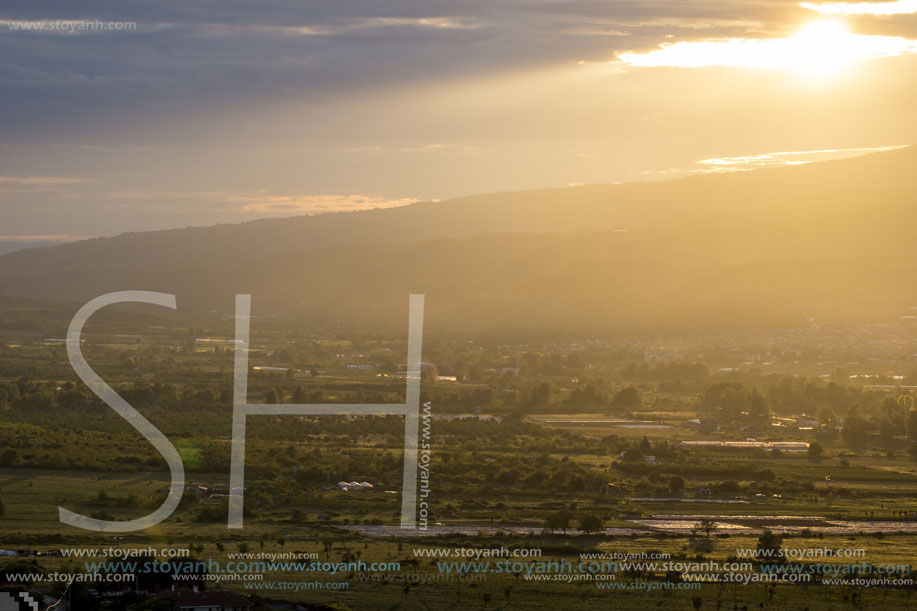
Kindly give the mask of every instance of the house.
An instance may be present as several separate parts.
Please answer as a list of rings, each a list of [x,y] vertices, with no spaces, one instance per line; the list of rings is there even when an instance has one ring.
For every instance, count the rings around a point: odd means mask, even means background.
[[[209,489],[205,486],[197,484],[188,484],[184,487],[185,492],[189,492],[195,494],[199,498],[206,498],[209,494]]]
[[[809,430],[814,429],[816,430],[820,428],[820,422],[816,419],[803,414],[796,417],[796,426],[798,429]]]
[[[784,451],[795,451],[800,452],[809,450],[809,442],[770,442],[767,444],[770,449],[778,449]]]
[[[337,483],[338,490],[346,491],[364,491],[372,488],[372,485],[367,483],[365,487],[361,482],[354,481],[348,482],[342,481]]]
[[[185,588],[175,588],[160,592],[155,598],[168,603],[170,611],[243,611],[253,608],[253,603],[245,597],[226,590],[201,590]]]
[[[704,418],[697,418],[685,421],[684,426],[695,429],[701,432],[705,432],[716,431],[719,427],[718,421],[713,418],[706,417]]]
[[[644,350],[644,360],[647,362],[668,362],[683,361],[686,354],[662,348]]]
[[[343,481],[337,482],[337,488],[342,491],[371,491],[384,488],[384,484],[376,480],[372,480],[364,476],[360,476],[348,481]]]
[[[621,494],[625,491],[616,483],[607,483],[605,487],[608,494]]]

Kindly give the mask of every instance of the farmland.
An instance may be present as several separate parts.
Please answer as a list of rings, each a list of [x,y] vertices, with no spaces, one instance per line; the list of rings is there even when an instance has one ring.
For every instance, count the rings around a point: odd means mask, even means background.
[[[604,579],[621,584],[613,593],[593,579],[560,578],[552,566],[550,587],[516,571],[479,573],[480,567],[449,567],[415,549],[538,549],[540,562],[578,562],[583,554],[664,554],[674,562],[727,563],[775,535],[784,549],[862,549],[858,562],[902,565],[909,580],[917,512],[912,391],[902,382],[881,389],[835,367],[822,377],[806,378],[789,372],[818,367],[820,353],[799,364],[770,350],[781,371],[765,372],[758,366],[731,367],[727,351],[715,361],[647,362],[639,341],[558,345],[504,345],[435,338],[426,340],[421,398],[432,414],[424,424],[431,442],[429,521],[423,532],[399,529],[403,421],[397,416],[259,416],[248,425],[244,529],[227,529],[233,354],[229,321],[153,317],[141,312],[106,311],[88,330],[84,352],[94,369],[170,439],[184,463],[186,489],[178,509],[165,521],[144,531],[117,535],[79,530],[58,521],[58,507],[105,520],[127,520],[148,514],[163,501],[170,479],[164,461],[146,441],[76,380],[59,337],[66,323],[63,313],[41,308],[45,322],[30,331],[11,330],[22,310],[8,309],[0,350],[0,494],[0,548],[38,554],[0,559],[7,572],[24,563],[47,572],[79,570],[85,560],[46,554],[64,549],[186,549],[193,558],[226,564],[239,552],[278,554],[294,551],[330,563],[398,563],[398,571],[264,571],[260,587],[224,576],[221,586],[251,595],[252,600],[301,602],[359,609],[384,600],[389,607],[431,609],[460,605],[547,609],[574,595],[588,608],[602,608],[610,595],[634,608],[691,607],[697,598],[706,607],[830,609],[852,604],[906,609],[910,588],[857,585],[688,583],[660,567],[609,571]],[[352,337],[268,319],[257,323],[251,358],[249,402],[346,403],[403,401],[405,344],[399,336]],[[876,367],[888,380],[912,375],[892,356]],[[371,482],[364,491],[343,490],[337,482]],[[287,584],[317,581],[326,585],[291,591]],[[758,561],[739,575],[761,575]],[[58,585],[36,585],[50,599]],[[833,556],[819,561],[841,564],[849,559]],[[89,596],[76,584],[68,595]]]

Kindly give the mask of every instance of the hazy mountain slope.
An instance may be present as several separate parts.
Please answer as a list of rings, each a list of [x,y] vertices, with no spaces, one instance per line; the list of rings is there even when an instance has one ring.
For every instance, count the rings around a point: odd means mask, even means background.
[[[15,240],[4,240],[0,239],[0,255],[6,254],[26,249],[32,248],[53,246],[63,243],[62,241],[54,240],[25,241]]]
[[[0,256],[0,292],[12,295],[84,300],[105,292],[133,288],[177,293],[182,309],[231,311],[233,293],[252,292],[256,309],[306,316],[311,320],[368,326],[404,324],[408,291],[428,294],[428,322],[434,329],[516,333],[678,328],[777,323],[811,315],[888,319],[917,301],[912,272],[917,263],[917,249],[910,230],[917,218],[913,195],[917,180],[917,150],[905,150],[793,168],[689,178],[659,183],[610,185],[479,196],[389,210],[269,220],[231,226],[143,233]]]
[[[585,186],[480,195],[435,203],[421,203],[400,208],[254,221],[240,224],[125,234],[111,238],[91,240],[0,258],[0,275],[16,270],[26,272],[59,269],[64,265],[113,264],[112,253],[117,253],[117,263],[128,265],[169,260],[244,260],[264,254],[278,254],[306,248],[430,240],[441,237],[467,237],[484,233],[531,233],[593,231],[620,228],[640,229],[670,225],[704,229],[724,221],[753,223],[787,213],[787,221],[860,209],[873,205],[894,206],[909,202],[917,181],[917,150],[910,148],[846,160],[744,173],[696,176],[664,182]]]

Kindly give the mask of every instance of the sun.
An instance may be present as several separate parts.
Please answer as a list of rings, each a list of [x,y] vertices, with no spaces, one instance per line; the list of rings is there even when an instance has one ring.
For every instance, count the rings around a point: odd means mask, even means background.
[[[789,70],[811,77],[822,77],[835,75],[854,62],[861,60],[912,54],[917,53],[917,41],[899,37],[857,34],[850,31],[844,23],[837,19],[824,19],[808,23],[788,37],[756,39],[739,38],[687,41],[665,44],[654,50],[641,53],[630,52],[617,55],[620,61],[634,66],[695,68],[717,66]]]
[[[836,20],[821,20],[805,26],[789,39],[784,51],[786,55],[781,63],[786,66],[811,75],[829,75],[839,72],[857,58],[859,37],[851,33],[843,22]]]

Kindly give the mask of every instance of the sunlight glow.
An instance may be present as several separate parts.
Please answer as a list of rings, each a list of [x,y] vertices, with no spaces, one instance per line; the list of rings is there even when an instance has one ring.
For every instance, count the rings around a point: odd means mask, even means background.
[[[823,15],[874,15],[881,16],[917,13],[917,0],[895,0],[888,2],[827,2],[823,3],[801,2],[800,6],[817,12]]]
[[[692,42],[686,41],[662,45],[659,49],[643,53],[628,52],[619,55],[620,60],[633,66],[654,67],[663,66],[689,68],[716,66],[762,68],[781,68],[804,72],[821,74],[833,72],[856,60],[895,56],[917,53],[917,41],[899,37],[852,34],[840,21],[815,21],[805,26],[792,37],[771,39],[733,39]]]

